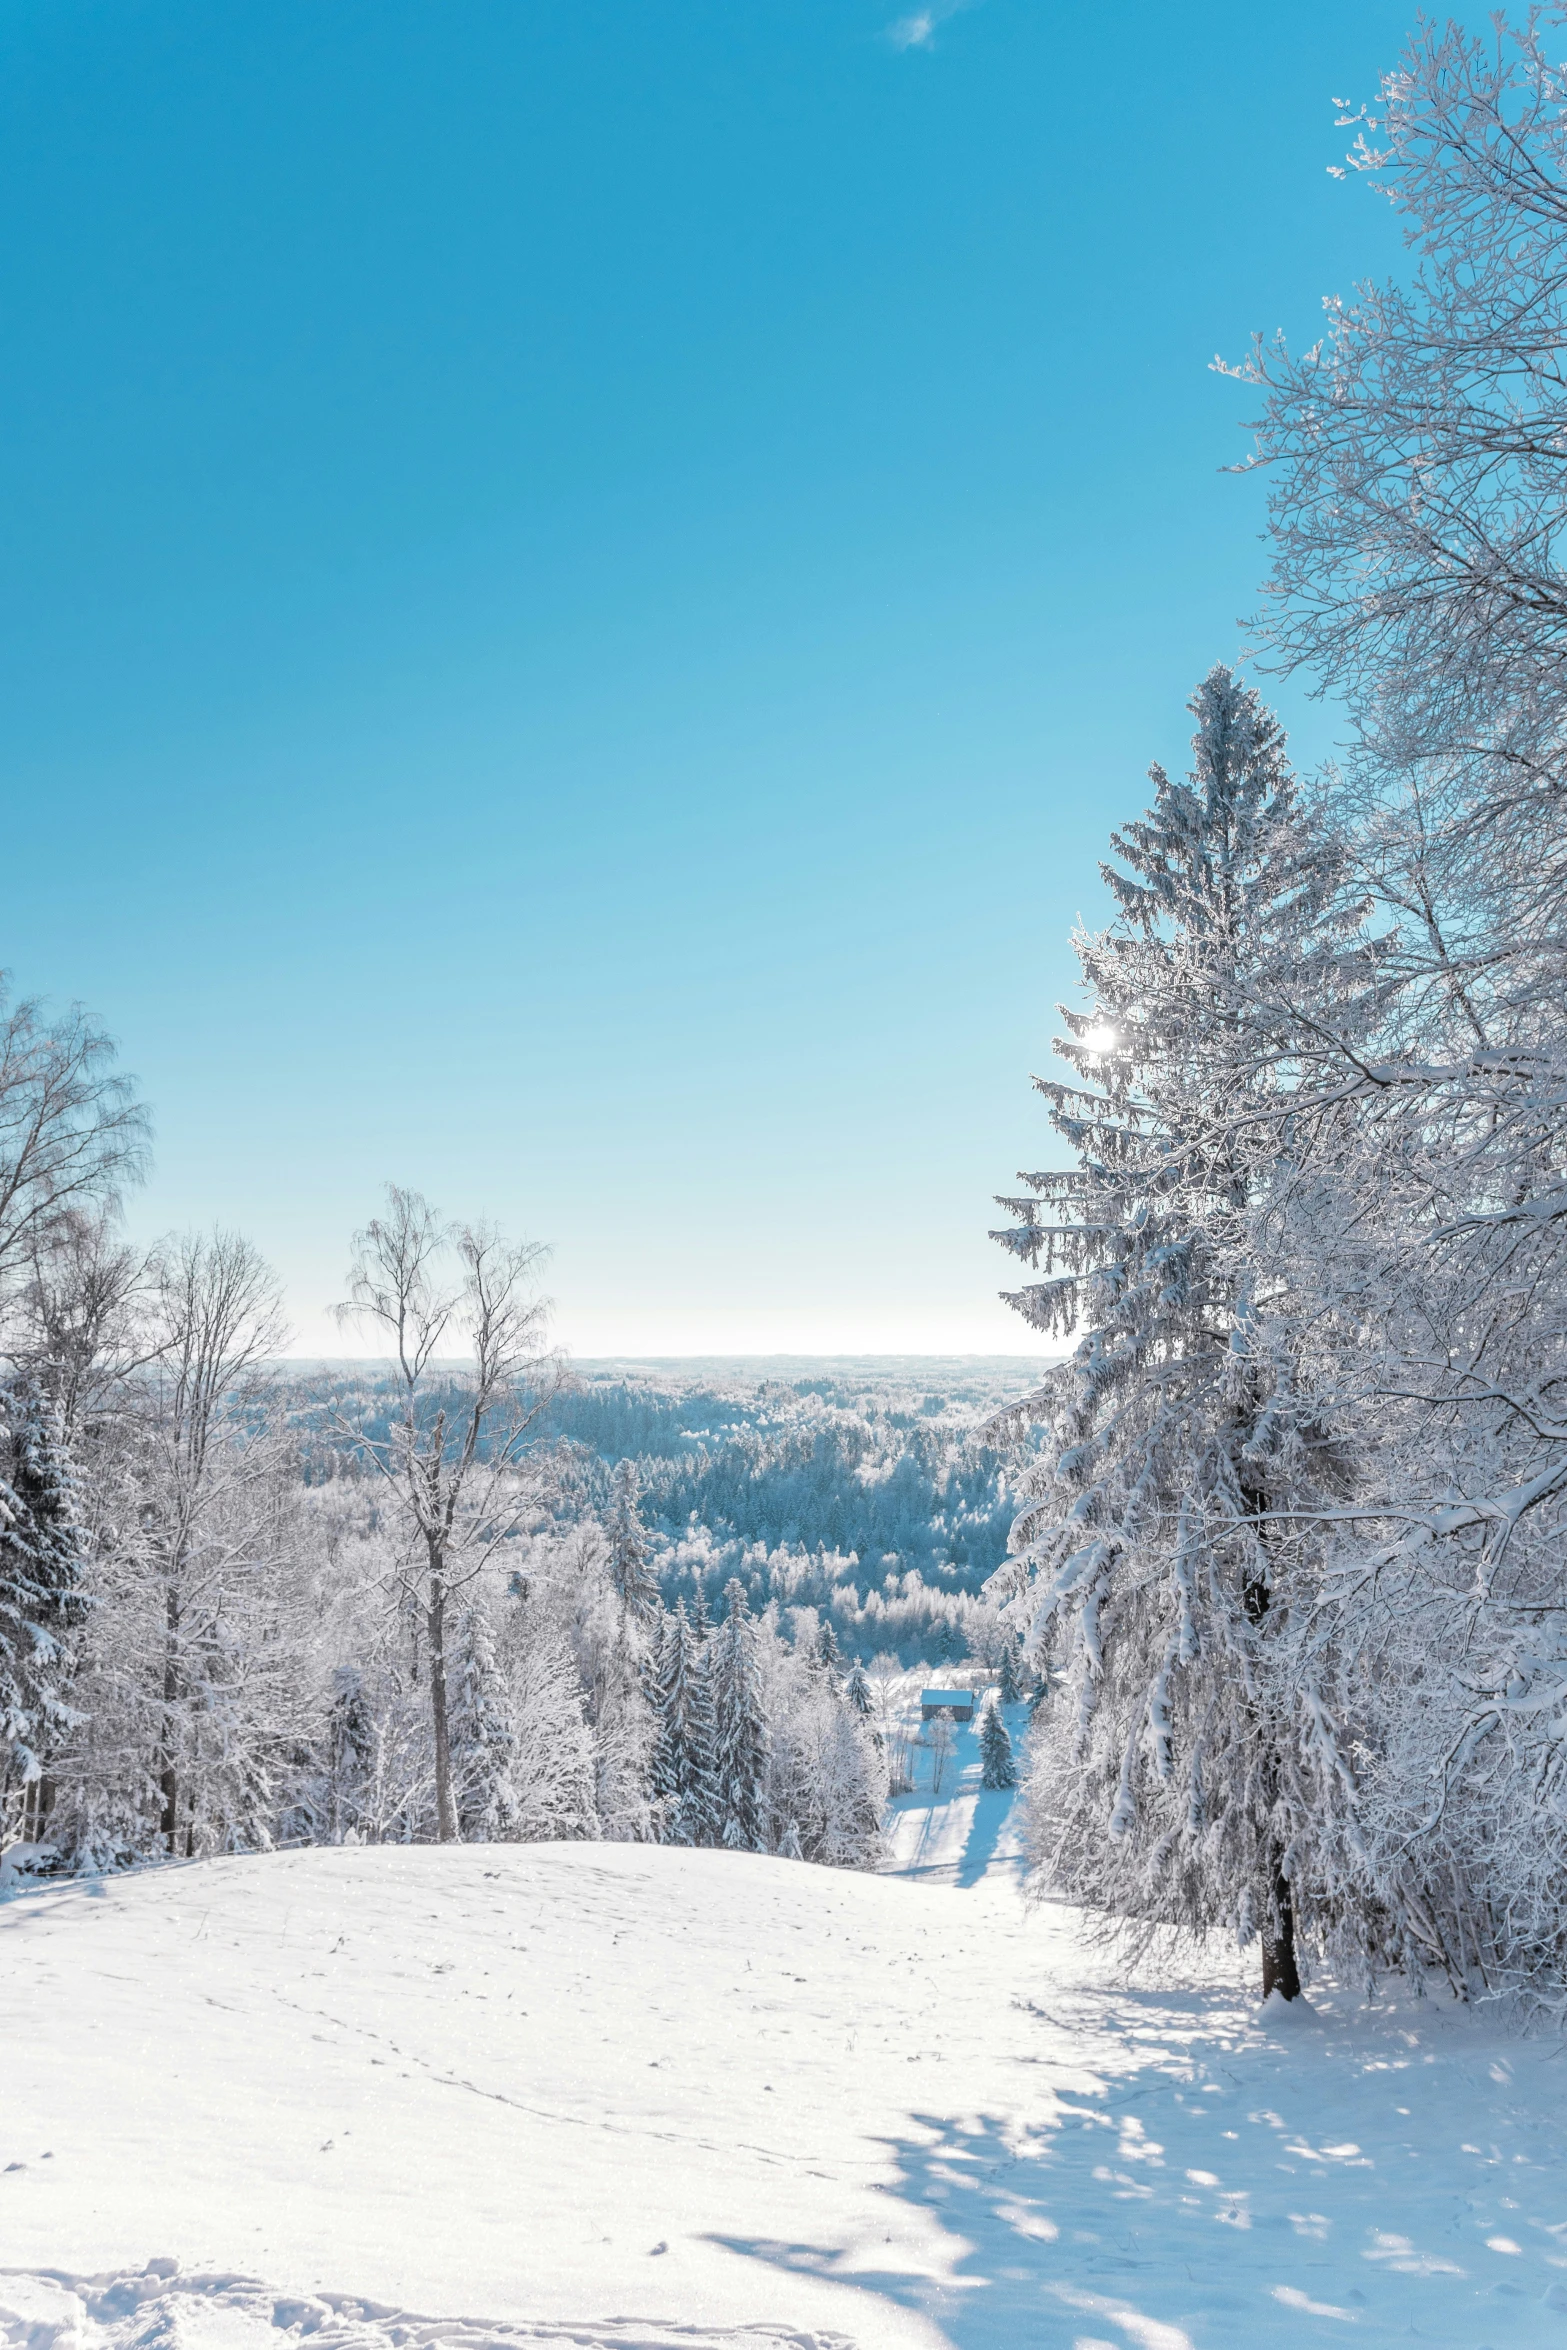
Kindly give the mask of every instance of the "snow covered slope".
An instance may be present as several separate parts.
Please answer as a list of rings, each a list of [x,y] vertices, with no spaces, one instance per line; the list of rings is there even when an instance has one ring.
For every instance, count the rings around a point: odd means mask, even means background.
[[[967,1889],[718,1853],[619,1847],[330,1850],[203,1863],[20,1896],[0,1905],[0,2269],[0,2338],[41,2350],[429,2350],[550,2341],[651,2350],[803,2350],[835,2341],[980,2350],[1430,2341],[1472,2350],[1567,2343],[1567,2143],[1559,2062],[1474,2020],[1401,2006],[1262,2019],[1236,1984],[1177,1969],[1155,1990],[1110,1989],[1071,1912],[1024,1915],[1004,1876]]]
[[[986,1692],[981,1692],[971,1723],[951,1725],[952,1752],[940,1761],[928,1743],[910,1749],[915,1783],[910,1793],[893,1799],[888,1818],[889,1866],[892,1873],[967,1888],[996,1876],[1020,1887],[1025,1866],[1013,1811],[1013,1793],[982,1789],[979,1729]],[[920,1677],[910,1676],[903,1707],[909,1735],[918,1735]],[[1003,1709],[1003,1716],[1019,1752],[1027,1728],[1028,1708],[1021,1704]]]

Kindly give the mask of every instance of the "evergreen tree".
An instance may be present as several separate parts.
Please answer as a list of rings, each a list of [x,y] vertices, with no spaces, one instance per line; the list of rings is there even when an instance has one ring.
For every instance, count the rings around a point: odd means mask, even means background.
[[[655,1696],[657,1731],[652,1770],[652,1791],[660,1806],[663,1841],[692,1845],[713,1845],[721,1832],[712,1683],[707,1645],[696,1640],[682,1601],[667,1619],[660,1650]]]
[[[345,1665],[334,1668],[325,1742],[325,1784],[319,1806],[320,1822],[326,1840],[336,1844],[359,1836],[364,1786],[370,1770],[375,1738],[374,1724],[361,1670]]]
[[[999,1700],[1002,1705],[1011,1705],[1017,1703],[1022,1693],[1017,1675],[1017,1654],[1015,1641],[1009,1636],[1003,1644],[999,1673]]]
[[[1091,1009],[1065,1014],[1071,1034],[1059,1047],[1080,1082],[1037,1081],[1078,1165],[1026,1178],[1036,1197],[1007,1202],[1021,1228],[997,1237],[1052,1276],[1014,1301],[1040,1331],[1078,1334],[1074,1353],[1024,1408],[1051,1423],[1013,1534],[1015,1563],[995,1578],[1041,1667],[1059,1646],[1076,1705],[1050,1708],[1033,1783],[1038,1847],[1063,1855],[1063,1889],[1120,1915],[1262,1933],[1265,1986],[1294,1995],[1296,1912],[1313,1872],[1329,1904],[1337,1877],[1332,1816],[1344,1766],[1321,1690],[1287,1678],[1288,1568],[1298,1546],[1273,1518],[1323,1492],[1334,1458],[1296,1389],[1292,1328],[1257,1256],[1257,1218],[1279,1176],[1291,1087],[1285,1007],[1329,1003],[1343,1022],[1369,978],[1355,913],[1339,914],[1340,854],[1304,820],[1276,720],[1225,668],[1216,668],[1195,695],[1194,773],[1179,783],[1154,768],[1154,807],[1112,840],[1124,868],[1103,868],[1120,910],[1109,930],[1076,941]]]
[[[617,1465],[613,1478],[607,1527],[610,1581],[620,1607],[624,1641],[633,1627],[644,1630],[655,1622],[659,1611],[659,1587],[650,1565],[650,1548],[639,1512],[639,1476],[635,1462],[626,1458]]]
[[[684,1733],[684,1771],[679,1803],[679,1843],[695,1846],[712,1846],[721,1840],[723,1824],[718,1777],[716,1729],[710,1644],[696,1639],[693,1632],[688,1673]]]
[[[815,1660],[825,1674],[835,1679],[841,1674],[843,1663],[842,1653],[830,1617],[824,1614],[819,1625],[814,1646]]]
[[[675,1689],[682,1687],[686,1668],[685,1646],[688,1633],[681,1609],[663,1614],[656,1647],[645,1671],[646,1693],[655,1726],[649,1766],[649,1793],[655,1809],[660,1840],[668,1841],[681,1785],[680,1708],[674,1699]]]
[[[965,1653],[965,1643],[949,1616],[943,1622],[934,1644],[933,1661],[938,1667],[958,1663]]]
[[[517,1742],[507,1703],[508,1694],[488,1615],[481,1603],[466,1609],[458,1624],[452,1663],[450,1738],[452,1777],[461,1840],[478,1842],[501,1841],[515,1835],[519,1809],[514,1777]]]
[[[731,1849],[756,1850],[764,1849],[763,1797],[766,1739],[754,1627],[743,1586],[732,1578],[725,1589],[726,1617],[710,1643],[715,1730],[715,1786],[719,1815],[719,1841]]]
[[[691,1617],[691,1628],[694,1639],[699,1643],[706,1643],[712,1628],[712,1621],[706,1598],[704,1584],[699,1573],[695,1579]]]
[[[985,1709],[981,1732],[981,1785],[988,1790],[1010,1789],[1016,1785],[1016,1774],[1010,1738],[998,1703],[992,1702]]]
[[[11,1833],[34,1835],[41,1824],[43,1775],[51,1746],[63,1736],[74,1718],[64,1696],[70,1668],[69,1636],[84,1620],[88,1606],[83,1586],[83,1539],[78,1520],[75,1472],[61,1430],[58,1408],[33,1380],[19,1374],[0,1387],[0,1846]]]
[[[844,1688],[845,1701],[861,1719],[868,1721],[872,1715],[874,1703],[871,1687],[863,1663],[857,1658],[851,1666]]]

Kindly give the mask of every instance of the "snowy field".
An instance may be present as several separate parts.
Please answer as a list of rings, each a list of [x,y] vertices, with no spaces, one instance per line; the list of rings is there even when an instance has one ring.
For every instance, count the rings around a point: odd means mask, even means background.
[[[764,1858],[619,1846],[340,1849],[192,1864],[17,1896],[0,1905],[0,2340],[42,2350],[412,2350],[549,2342],[652,2350],[949,2344],[956,2350],[1165,2350],[1263,2343],[1567,2344],[1567,2058],[1450,2010],[1317,1997],[1315,2014],[1266,2017],[1227,1969],[1175,1968],[1136,1988],[1114,1986],[1068,1910],[1022,1910],[1003,1799],[979,1795],[970,1733],[938,1798],[918,1789],[897,1806],[894,1865],[910,1873],[861,1878]]]

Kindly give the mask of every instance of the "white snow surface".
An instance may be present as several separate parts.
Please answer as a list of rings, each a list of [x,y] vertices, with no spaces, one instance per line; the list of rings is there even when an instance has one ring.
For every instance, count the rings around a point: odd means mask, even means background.
[[[1567,2343],[1567,2069],[1555,2047],[1439,2003],[1313,1994],[1313,2011],[1262,2012],[1233,1962],[1188,1950],[1125,1984],[1064,1907],[1023,1908],[1001,1818],[962,1779],[974,1752],[962,1744],[949,1805],[906,1797],[894,1833],[905,1876],[862,1877],[752,1856],[619,1846],[338,1849],[209,1861],[18,1894],[0,1905],[0,2343],[36,2350],[482,2350],[546,2343],[627,2350],[914,2350],[1204,2350],[1213,2345],[1434,2342],[1465,2350]]]

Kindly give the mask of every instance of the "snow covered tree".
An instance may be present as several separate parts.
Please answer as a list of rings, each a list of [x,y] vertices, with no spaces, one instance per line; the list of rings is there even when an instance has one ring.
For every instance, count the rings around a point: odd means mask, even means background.
[[[640,1489],[636,1464],[628,1458],[618,1463],[614,1472],[607,1523],[610,1580],[620,1607],[624,1642],[629,1648],[633,1629],[644,1631],[656,1622],[660,1605],[659,1586],[650,1564],[650,1548],[639,1511]]]
[[[316,1823],[318,1839],[335,1844],[358,1839],[364,1814],[366,1785],[371,1776],[376,1739],[374,1716],[362,1670],[343,1664],[332,1671],[332,1690],[325,1740],[323,1784]]]
[[[1042,1334],[1077,1333],[1073,1355],[1022,1408],[1049,1427],[1013,1533],[1015,1560],[994,1580],[1038,1665],[1059,1653],[1071,1698],[1042,1714],[1030,1816],[1036,1848],[1068,1893],[1125,1917],[1262,1934],[1264,1989],[1297,1992],[1296,1921],[1303,1899],[1339,1900],[1333,1798],[1345,1771],[1322,1692],[1281,1672],[1295,1551],[1285,1514],[1333,1491],[1339,1462],[1299,1384],[1287,1300],[1274,1291],[1255,1237],[1259,1213],[1279,1183],[1300,1006],[1354,1003],[1371,982],[1354,907],[1341,911],[1342,861],[1336,843],[1306,822],[1275,719],[1221,666],[1196,692],[1193,774],[1179,783],[1155,767],[1152,810],[1112,839],[1120,865],[1103,868],[1119,909],[1111,928],[1076,941],[1089,1003],[1058,1047],[1079,1081],[1036,1080],[1076,1166],[1027,1177],[1032,1197],[1006,1201],[1019,1226],[996,1237],[1052,1277],[1012,1301]]]
[[[719,1823],[718,1840],[728,1848],[751,1851],[765,1848],[763,1811],[766,1736],[753,1624],[743,1586],[732,1578],[725,1588],[726,1617],[712,1637],[709,1650],[714,1717],[714,1780]]]
[[[71,1668],[70,1639],[87,1611],[76,1473],[63,1437],[60,1409],[26,1376],[16,1375],[0,1386],[0,1849],[16,1835],[31,1840],[43,1825],[43,1775],[51,1750],[73,1720],[65,1695]]]
[[[873,1868],[882,1856],[881,1819],[887,1784],[885,1760],[869,1727],[844,1700],[835,1683],[825,1677],[812,1649],[792,1649],[778,1637],[774,1621],[767,1617],[758,1627],[757,1644],[767,1736],[763,1812],[765,1845],[781,1855],[839,1867]]]
[[[1010,1789],[1016,1785],[1016,1775],[1010,1738],[998,1703],[992,1702],[985,1709],[981,1730],[981,1785],[988,1790]]]
[[[1356,1432],[1359,1472],[1321,1534],[1332,1554],[1312,1623],[1319,1657],[1337,1651],[1362,1711],[1356,1816],[1361,1853],[1392,1951],[1453,1979],[1560,2001],[1567,1978],[1567,1798],[1555,1756],[1567,1676],[1567,1621],[1556,1566],[1567,1531],[1567,1414],[1560,1303],[1567,1283],[1567,1052],[1562,1039],[1567,859],[1560,776],[1567,715],[1567,391],[1567,73],[1552,47],[1555,6],[1475,36],[1456,24],[1422,24],[1362,125],[1349,165],[1393,204],[1414,259],[1405,283],[1364,284],[1328,309],[1327,334],[1302,355],[1259,343],[1246,373],[1264,395],[1257,456],[1273,470],[1268,633],[1280,667],[1303,667],[1348,702],[1358,733],[1339,798],[1358,866],[1389,923],[1383,1019],[1364,1043],[1324,1004],[1302,1055],[1319,1097],[1354,1106],[1337,1201],[1290,1202],[1280,1234],[1312,1337],[1315,1384]]]
[[[268,1732],[243,1697],[253,1667],[287,1675],[287,1652],[279,1643],[265,1659],[240,1638],[252,1594],[266,1604],[253,1570],[270,1543],[279,1472],[277,1390],[266,1366],[282,1344],[283,1324],[276,1280],[249,1241],[222,1231],[172,1240],[159,1254],[151,1272],[148,1340],[153,1359],[135,1387],[138,1425],[134,1470],[139,1529],[134,1548],[149,1611],[144,1630],[160,1806],[159,1833],[169,1854],[203,1849],[209,1828],[219,1845],[266,1835]],[[218,1806],[213,1822],[200,1818],[202,1789],[209,1788]]]
[[[869,1721],[874,1713],[874,1699],[869,1680],[862,1662],[857,1658],[852,1665],[844,1685],[845,1702],[864,1720]]]
[[[667,1618],[659,1653],[654,1693],[657,1732],[652,1769],[653,1792],[661,1807],[663,1841],[688,1845],[710,1845],[719,1840],[721,1820],[716,1771],[714,1703],[708,1644],[696,1640],[682,1601]]]
[[[1301,355],[1259,339],[1240,374],[1263,392],[1257,460],[1273,469],[1268,630],[1280,666],[1303,664],[1349,703],[1376,763],[1402,772],[1466,746],[1491,758],[1503,792],[1493,813],[1492,848],[1529,840],[1554,863],[1558,853],[1554,809],[1567,698],[1567,394],[1559,359],[1566,338],[1567,68],[1552,54],[1545,25],[1561,19],[1554,7],[1480,35],[1435,19],[1422,22],[1372,110],[1347,118],[1361,127],[1348,167],[1391,203],[1417,260],[1410,283],[1361,284],[1351,298],[1327,302],[1327,332]]]
[[[1001,1705],[1011,1705],[1018,1702],[1022,1693],[1017,1673],[1017,1650],[1015,1641],[1010,1634],[1003,1641],[999,1671],[999,1697]]]
[[[509,1695],[483,1598],[477,1598],[466,1607],[458,1620],[453,1654],[450,1727],[452,1780],[462,1841],[506,1841],[515,1831],[519,1810],[515,1781],[517,1738],[512,1724]]]
[[[815,1659],[822,1672],[836,1680],[841,1674],[843,1666],[842,1653],[830,1617],[824,1615],[820,1623],[814,1646]]]
[[[510,1693],[508,1724],[514,1742],[511,1775],[515,1806],[510,1833],[513,1840],[596,1840],[601,1832],[596,1803],[596,1756],[593,1736],[585,1717],[582,1684],[568,1643],[559,1633],[533,1637],[520,1625],[517,1643],[505,1660]]]
[[[73,1215],[97,1216],[114,1206],[125,1182],[137,1179],[145,1160],[148,1118],[129,1081],[114,1069],[114,1044],[77,1009],[60,1020],[46,1021],[37,1001],[7,1002],[0,987],[0,1304],[8,1306],[26,1281],[29,1268],[65,1219]]]
[[[344,1422],[341,1433],[383,1477],[407,1523],[410,1540],[401,1590],[420,1614],[431,1710],[438,1840],[454,1841],[460,1831],[451,1769],[447,1646],[449,1610],[516,1531],[529,1497],[516,1468],[528,1435],[559,1383],[555,1365],[543,1346],[546,1308],[532,1288],[545,1252],[538,1244],[510,1244],[485,1224],[446,1228],[420,1194],[389,1185],[387,1212],[356,1235],[347,1302],[337,1309],[341,1320],[375,1329],[394,1347],[400,1407],[385,1435],[366,1420]],[[465,1336],[470,1362],[457,1373],[434,1367],[439,1348]]]

